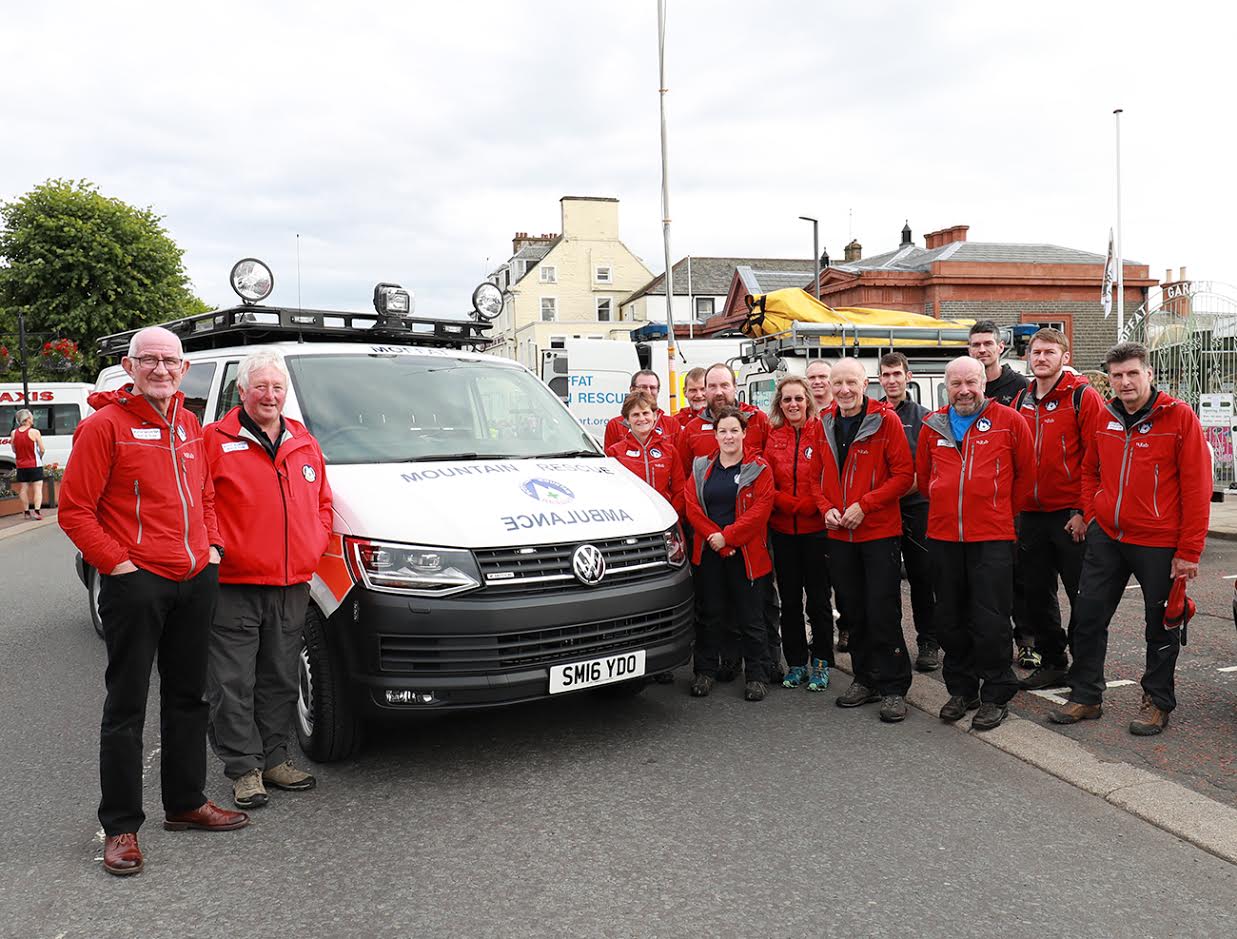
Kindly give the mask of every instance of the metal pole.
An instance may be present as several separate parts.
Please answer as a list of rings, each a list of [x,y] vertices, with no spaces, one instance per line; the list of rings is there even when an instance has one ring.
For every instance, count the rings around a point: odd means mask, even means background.
[[[20,309],[18,313],[19,347],[21,358],[21,375],[23,402],[23,407],[29,408],[30,400],[28,386],[28,353],[24,314]]]
[[[673,271],[671,258],[669,177],[666,117],[666,95],[668,91],[665,74],[665,32],[666,0],[658,0],[658,37],[660,128],[662,182],[662,211],[666,296],[668,375],[670,412],[675,413],[678,409],[678,391],[677,387],[675,337],[673,310]]]
[[[1121,169],[1120,116],[1124,109],[1115,109],[1113,113],[1115,118],[1116,168],[1116,265],[1117,309],[1117,342],[1124,341],[1124,287],[1122,243],[1121,188]]]
[[[692,260],[690,254],[687,257],[687,283],[689,326],[689,339],[694,338],[694,324],[696,317],[694,306],[693,286],[692,275]]]
[[[813,253],[815,274],[815,278],[813,288],[813,293],[818,302],[820,299],[820,277],[821,273],[820,262],[820,255],[818,233],[818,220],[814,218],[804,216],[800,216],[799,219],[811,222],[813,230]]]

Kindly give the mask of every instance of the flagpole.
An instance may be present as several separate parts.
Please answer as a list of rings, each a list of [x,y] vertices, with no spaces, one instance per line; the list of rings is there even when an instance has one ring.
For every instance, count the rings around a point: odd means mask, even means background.
[[[1121,186],[1121,164],[1120,119],[1123,109],[1113,110],[1115,121],[1116,177],[1116,268],[1117,306],[1117,342],[1124,341],[1124,287],[1122,243]]]
[[[673,311],[673,273],[670,240],[670,209],[666,112],[665,98],[668,91],[665,75],[665,32],[666,0],[658,0],[658,44],[662,194],[663,231],[666,298],[668,376],[670,414],[678,411],[678,393],[676,373],[676,353]]]

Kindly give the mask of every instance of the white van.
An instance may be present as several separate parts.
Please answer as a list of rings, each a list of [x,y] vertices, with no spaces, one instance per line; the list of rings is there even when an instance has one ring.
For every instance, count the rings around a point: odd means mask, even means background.
[[[93,387],[87,383],[60,383],[32,382],[27,384],[29,399],[25,397],[22,384],[18,383],[0,383],[0,476],[11,477],[15,471],[16,463],[11,444],[11,434],[16,425],[16,413],[26,407],[33,413],[35,429],[41,432],[46,451],[43,461],[44,466],[56,463],[63,467],[71,453],[73,432],[82,419],[92,412],[86,400]]]
[[[311,601],[304,626],[297,728],[302,748],[315,761],[340,759],[355,751],[364,720],[505,705],[600,686],[623,694],[640,690],[645,676],[675,668],[689,659],[694,624],[692,587],[683,537],[675,511],[640,479],[606,456],[554,394],[526,368],[510,360],[478,353],[480,324],[244,305],[166,324],[182,336],[191,367],[182,384],[188,403],[205,425],[237,406],[236,374],[243,355],[265,346],[282,352],[292,378],[284,413],[305,423],[324,449],[334,499],[335,533],[311,584]],[[117,365],[100,372],[98,389],[118,388],[129,379]],[[78,559],[79,574],[90,591],[97,626],[98,577]],[[105,354],[123,354],[131,333],[100,340]]]

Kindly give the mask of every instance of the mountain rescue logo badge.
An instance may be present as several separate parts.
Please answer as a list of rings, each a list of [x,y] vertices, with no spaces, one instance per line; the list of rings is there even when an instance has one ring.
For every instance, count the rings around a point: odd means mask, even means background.
[[[520,488],[526,495],[538,501],[553,504],[568,504],[574,501],[575,497],[573,492],[566,486],[556,481],[542,478],[533,478],[524,482]]]
[[[991,421],[987,418],[980,418],[975,425],[980,432],[986,432],[991,429]]]
[[[1045,409],[1050,412],[1056,410],[1060,402],[1055,401],[1051,401],[1046,404]]]
[[[1141,434],[1147,434],[1151,431],[1152,425],[1148,422],[1141,424],[1138,428],[1138,432]]]
[[[652,448],[649,450],[649,454],[652,458],[657,459],[662,457],[662,451],[656,448]]]
[[[310,465],[306,464],[302,466],[302,474],[304,478],[308,483],[312,483],[316,481],[316,470]]]

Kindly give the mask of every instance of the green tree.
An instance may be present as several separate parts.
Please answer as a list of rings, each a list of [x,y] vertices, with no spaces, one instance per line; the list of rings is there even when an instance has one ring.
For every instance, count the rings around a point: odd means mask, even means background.
[[[207,310],[207,306],[190,292],[180,249],[164,229],[161,218],[150,208],[136,208],[118,199],[103,196],[91,182],[50,179],[12,202],[0,202],[0,328],[10,338],[9,348],[14,350],[19,310],[25,314],[27,332],[76,341],[85,358],[80,377],[91,380],[101,363],[95,341],[101,336]],[[36,370],[37,350],[31,358],[33,376]]]

